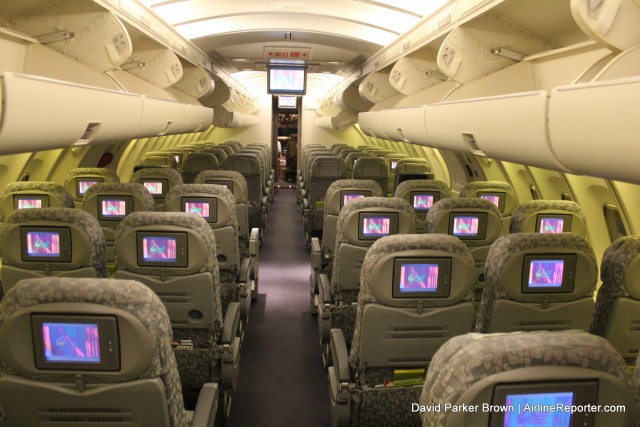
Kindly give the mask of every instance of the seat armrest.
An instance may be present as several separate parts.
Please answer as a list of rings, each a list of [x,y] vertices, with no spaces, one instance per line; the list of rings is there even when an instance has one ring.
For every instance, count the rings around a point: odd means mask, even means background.
[[[218,405],[219,397],[218,383],[205,383],[199,393],[192,421],[190,427],[214,427]]]
[[[224,318],[222,335],[221,339],[221,343],[223,347],[226,345],[233,345],[234,339],[238,334],[240,322],[240,310],[239,303],[234,301],[229,303]]]
[[[243,283],[247,283],[250,277],[250,267],[251,259],[249,258],[243,258],[240,264],[240,268],[238,278],[238,282]]]
[[[331,355],[336,376],[339,383],[349,383],[352,381],[349,361],[349,356],[343,331],[340,329],[330,329],[330,343]]]
[[[249,267],[249,279],[256,280],[258,276],[259,258],[260,236],[260,232],[259,228],[252,228],[250,232],[249,239],[249,256],[251,261]]]
[[[309,210],[309,201],[305,196],[302,201],[302,209],[305,211]]]
[[[317,237],[312,237],[311,242],[311,263],[313,268],[318,270],[321,266],[322,251],[320,241]]]
[[[300,192],[300,197],[304,199],[305,197],[306,199],[307,192],[305,188],[302,188]]]
[[[317,277],[319,278],[318,290],[319,288],[320,302],[322,304],[330,304],[333,302],[331,292],[331,287],[330,280],[327,274],[321,274]]]

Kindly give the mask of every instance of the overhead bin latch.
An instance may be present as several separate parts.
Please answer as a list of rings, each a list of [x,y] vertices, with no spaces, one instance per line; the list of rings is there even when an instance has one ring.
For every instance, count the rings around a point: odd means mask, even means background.
[[[478,146],[475,138],[473,134],[471,133],[462,133],[462,137],[464,142],[469,148],[472,154],[477,155],[475,156],[487,157],[486,153]]]
[[[502,47],[498,48],[495,48],[491,49],[491,53],[494,55],[503,57],[512,60],[519,62],[523,61],[525,57],[526,56],[522,54]]]

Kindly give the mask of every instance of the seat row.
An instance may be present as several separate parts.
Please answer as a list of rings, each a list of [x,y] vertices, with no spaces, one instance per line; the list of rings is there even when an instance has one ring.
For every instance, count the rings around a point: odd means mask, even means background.
[[[85,191],[83,210],[69,207],[26,209],[24,205],[47,199],[43,206],[57,205],[56,199],[66,200],[65,206],[72,206],[69,194],[61,186],[48,183],[44,187],[37,183],[18,183],[6,187],[0,198],[3,207],[19,208],[6,216],[0,231],[0,257],[2,261],[2,287],[7,294],[20,279],[32,277],[107,277],[104,234],[111,236],[110,246],[114,264],[113,278],[140,281],[155,291],[167,307],[173,328],[174,350],[182,380],[182,390],[190,401],[206,382],[218,382],[225,398],[234,389],[237,376],[240,345],[244,325],[249,318],[250,300],[258,295],[258,232],[255,228],[246,242],[246,248],[241,251],[235,198],[226,186],[207,184],[184,184],[174,186],[167,195],[166,204],[170,212],[153,212],[153,199],[144,185],[135,183],[96,183]],[[137,203],[145,208],[135,212]],[[228,408],[229,402],[226,398],[222,407]]]
[[[418,401],[426,369],[437,361],[436,351],[455,337],[474,331],[484,334],[526,332],[534,338],[522,336],[515,341],[537,340],[539,331],[555,331],[548,339],[557,344],[564,336],[559,331],[583,330],[586,342],[595,342],[587,332],[604,337],[598,346],[607,349],[608,358],[615,358],[618,371],[627,373],[620,366],[636,364],[640,342],[635,330],[639,317],[640,300],[633,298],[635,270],[640,254],[636,249],[640,243],[640,237],[626,238],[613,244],[603,261],[603,282],[594,306],[593,295],[597,277],[597,268],[593,252],[584,238],[571,233],[559,234],[520,233],[500,237],[488,254],[486,286],[476,315],[473,299],[475,264],[468,248],[456,237],[440,234],[411,234],[382,237],[371,246],[362,262],[359,284],[355,290],[333,287],[331,302],[319,308],[319,319],[327,315],[334,322],[327,326],[330,387],[333,415],[339,425],[416,425],[417,418],[410,422],[409,404]],[[626,402],[628,411],[634,409],[637,389],[631,395],[611,402]],[[457,372],[446,365],[444,359],[433,369],[436,374],[440,369]],[[430,389],[426,392],[444,404],[450,401]],[[528,378],[541,381],[542,372]],[[635,261],[630,260],[629,252],[635,252]],[[480,334],[467,342],[479,341]],[[589,357],[589,349],[581,357]]]

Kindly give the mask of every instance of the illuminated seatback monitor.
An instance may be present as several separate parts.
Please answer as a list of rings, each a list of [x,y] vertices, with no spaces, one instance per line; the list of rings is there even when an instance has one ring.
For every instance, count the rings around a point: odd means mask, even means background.
[[[217,198],[213,197],[181,197],[181,207],[183,212],[196,214],[200,216],[210,223],[217,223]]]
[[[568,214],[537,214],[535,230],[539,233],[556,233],[571,232],[572,220],[572,216]]]
[[[94,177],[96,178],[77,178],[76,183],[76,193],[78,197],[83,197],[87,190],[92,186],[97,183],[103,182],[103,178]]]
[[[47,195],[34,194],[30,195],[26,194],[22,194],[18,195],[14,195],[14,209],[27,209],[49,207],[49,196]]]
[[[168,179],[162,178],[145,178],[140,180],[140,181],[151,194],[155,198],[161,198],[165,196],[168,191]]]
[[[394,298],[423,298],[448,297],[450,293],[450,283],[452,262],[450,258],[396,258],[394,261],[394,275],[392,287],[392,294]]]
[[[505,209],[505,201],[506,193],[502,192],[478,192],[478,197],[489,201],[493,203],[498,209],[502,214]]]
[[[399,217],[398,213],[359,213],[359,219],[358,238],[361,240],[375,240],[382,237],[398,233],[398,223]]]
[[[72,257],[71,246],[71,233],[69,227],[39,227],[23,226],[20,228],[21,234],[22,260],[26,262],[70,262]]]
[[[139,231],[137,234],[137,259],[139,267],[186,267],[188,264],[187,249],[187,234],[183,232],[143,232]]]
[[[341,208],[350,201],[353,200],[364,197],[371,197],[371,191],[367,190],[341,190],[341,201],[340,206]]]
[[[491,412],[489,427],[497,427],[527,426],[546,427],[594,427],[595,412],[588,412],[590,407],[597,407],[598,382],[594,380],[574,381],[561,381],[525,383],[499,384],[494,387],[492,405],[506,409],[502,411]]]
[[[462,240],[482,240],[486,238],[487,218],[487,214],[480,212],[470,212],[466,213],[450,213],[449,230],[449,234],[457,237]]]
[[[437,202],[440,198],[440,193],[436,191],[416,191],[410,193],[410,202],[413,208],[417,212],[426,212],[432,207],[433,203]]]
[[[114,316],[92,315],[74,315],[34,314],[31,318],[32,334],[35,353],[35,360],[36,368],[46,370],[109,371],[116,371],[120,369],[120,363],[119,338],[117,320]]]
[[[537,293],[573,293],[576,268],[576,255],[572,254],[537,255],[524,255],[523,270],[522,293],[534,294]]]
[[[114,196],[105,195],[97,197],[98,205],[98,221],[118,221],[122,219],[133,211],[133,196],[128,196],[112,195]]]

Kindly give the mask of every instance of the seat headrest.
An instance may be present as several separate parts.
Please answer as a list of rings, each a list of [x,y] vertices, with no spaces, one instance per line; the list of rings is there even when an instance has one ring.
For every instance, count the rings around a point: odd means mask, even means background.
[[[384,159],[376,157],[363,157],[356,160],[353,169],[353,174],[354,178],[369,179],[384,178],[388,178],[389,169]]]
[[[345,164],[347,168],[347,170],[353,170],[353,167],[356,160],[360,158],[368,156],[367,154],[360,152],[352,152],[347,155],[345,159]]]
[[[486,295],[491,297],[486,304],[491,304],[497,299],[506,298],[522,302],[550,303],[575,300],[592,296],[596,286],[598,269],[594,252],[586,239],[581,236],[572,233],[552,234],[518,233],[499,237],[493,244],[488,253],[485,265],[485,276],[486,282],[483,297],[483,305]]]
[[[384,197],[384,193],[377,182],[372,180],[358,179],[340,179],[331,183],[325,195],[324,216],[331,215],[337,216],[342,208],[343,202],[343,197],[348,194],[355,194],[361,191],[364,192],[368,192],[368,197]]]
[[[311,163],[311,176],[314,178],[338,179],[346,176],[346,166],[342,158],[335,156],[316,156]]]
[[[206,271],[218,275],[218,265],[216,255],[215,235],[208,223],[200,215],[180,212],[134,212],[122,220],[116,231],[115,238],[115,263],[117,268],[137,273],[149,275],[165,275],[183,276]]]
[[[155,206],[153,198],[149,191],[142,184],[129,182],[130,183],[120,182],[112,182],[110,183],[99,183],[92,186],[87,190],[83,199],[83,209],[91,213],[95,213],[94,217],[97,217],[98,202],[97,200],[98,196],[113,196],[132,195],[134,205],[132,210],[154,210]],[[95,199],[95,204],[90,200]]]
[[[543,232],[547,233],[570,232],[581,235],[586,237],[586,219],[580,206],[576,203],[572,201],[556,200],[533,200],[524,202],[513,211],[510,226],[510,233],[527,232]]]
[[[15,182],[7,184],[0,192],[0,219],[4,218],[12,212],[20,207],[25,205],[47,207],[61,207],[74,208],[74,203],[70,193],[62,185],[51,182],[28,181],[24,182]],[[30,198],[31,194],[36,197]],[[21,203],[20,199],[24,200]]]
[[[363,231],[378,230],[395,234],[406,234],[415,233],[415,212],[406,201],[398,198],[374,197],[366,197],[353,200],[346,204],[339,213],[336,229],[336,246],[347,243],[363,247],[371,246],[377,235],[383,236],[374,231],[368,236],[363,235]],[[380,217],[386,217],[384,221],[377,221],[376,214]]]
[[[152,151],[144,154],[141,160],[141,165],[150,165],[165,166],[176,169],[177,165],[177,161],[172,153],[157,151]]]
[[[100,277],[106,277],[105,246],[103,231],[96,219],[87,212],[71,208],[43,208],[41,209],[20,209],[10,214],[0,228],[0,259],[3,265],[10,265],[31,270],[56,271],[73,270],[88,267],[94,268]]]
[[[182,165],[182,169],[183,173],[188,173],[195,174],[202,171],[207,170],[214,170],[219,168],[218,159],[213,154],[201,152],[194,152],[192,153],[188,153],[183,160]]]
[[[401,158],[399,159],[395,169],[397,173],[409,173],[413,174],[428,173],[432,171],[431,167],[429,163],[426,159],[420,158],[413,158],[410,157],[406,158]]]
[[[65,181],[64,186],[69,192],[74,201],[81,201],[87,189],[95,183],[106,182],[118,182],[120,181],[117,175],[112,170],[105,168],[75,168],[68,173]]]
[[[187,207],[186,203],[191,203],[191,208],[196,210],[191,212],[204,217],[207,221],[214,229],[229,226],[237,227],[236,202],[232,194],[226,186],[210,184],[182,184],[173,187],[166,196],[166,200],[167,210],[175,212],[184,212]],[[203,201],[207,204],[203,211],[198,210]],[[213,198],[214,204],[209,203]]]
[[[414,192],[438,192],[438,199],[433,201],[435,202],[442,199],[453,197],[453,195],[449,187],[445,182],[437,180],[426,180],[421,179],[417,180],[406,180],[399,184],[394,193],[394,197],[399,197],[411,202],[411,194]]]
[[[465,403],[489,403],[497,385],[512,383],[521,384],[529,382],[536,384],[547,381],[569,381],[598,379],[598,391],[603,397],[623,393],[628,401],[633,401],[638,397],[632,379],[621,356],[605,339],[580,331],[564,331],[560,332],[525,332],[486,334],[472,333],[451,338],[436,352],[428,369],[420,401],[421,405],[451,404],[455,406]],[[445,425],[453,413],[442,411],[428,411],[423,414],[424,425]],[[488,420],[491,414],[479,412],[470,417],[475,417],[473,425],[489,425]]]
[[[397,307],[436,307],[452,305],[464,300],[471,300],[475,283],[475,262],[469,250],[464,244],[454,237],[443,234],[410,234],[384,237],[376,241],[367,252],[361,270],[359,304],[374,303]],[[428,291],[419,292],[424,289]]]
[[[601,263],[600,276],[603,284],[598,290],[593,321],[591,327],[591,332],[601,336],[605,334],[608,320],[613,313],[613,306],[617,298],[631,298],[640,301],[640,236],[628,236],[617,239],[604,252]]]
[[[486,198],[490,200],[499,202],[499,210],[503,217],[507,216],[511,216],[516,207],[518,206],[519,202],[515,189],[509,183],[498,181],[476,181],[467,183],[462,189],[459,195],[462,198]]]
[[[143,184],[148,189],[153,187],[153,191],[149,190],[153,196],[163,198],[170,189],[171,187],[184,183],[179,172],[171,168],[161,167],[159,168],[145,168],[136,170],[131,176],[130,181],[131,182]],[[161,189],[153,183],[156,180],[163,183],[162,184],[161,194],[153,192]]]
[[[213,183],[219,185],[225,185],[231,190],[237,204],[242,203],[246,203],[248,195],[248,191],[245,177],[241,173],[234,171],[218,170],[201,171],[195,178],[194,183],[201,184]]]
[[[0,357],[4,363],[0,364],[27,378],[38,377],[39,381],[75,383],[77,375],[82,375],[86,383],[111,383],[129,381],[136,378],[166,377],[168,366],[175,369],[171,345],[171,325],[164,305],[150,288],[136,281],[124,280],[81,278],[52,278],[23,279],[6,294],[0,304],[0,342],[12,344],[0,346]],[[57,368],[55,362],[46,362],[46,345],[55,339],[56,330],[46,323],[66,323],[69,330],[87,324],[98,336],[98,345],[110,342],[111,348],[100,348],[100,361],[95,365],[89,362],[79,363],[69,362],[65,369]],[[173,380],[177,374],[169,373]],[[4,375],[10,372],[1,368]],[[44,367],[35,367],[44,363]]]
[[[222,167],[227,157],[227,153],[223,149],[215,147],[208,147],[203,149],[202,148],[202,152],[213,154],[217,158],[219,167]]]
[[[502,227],[502,219],[497,207],[488,200],[472,198],[445,198],[434,203],[427,213],[424,230],[428,233],[438,233],[449,234],[457,237],[470,247],[486,246],[491,244],[501,235]]]
[[[237,152],[228,156],[224,166],[226,170],[233,170],[239,172],[244,176],[255,175],[260,175],[262,170],[261,169],[260,158],[255,154]]]

